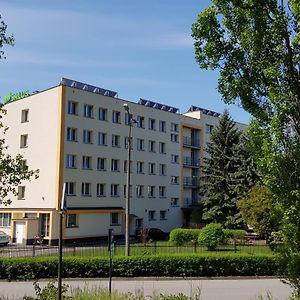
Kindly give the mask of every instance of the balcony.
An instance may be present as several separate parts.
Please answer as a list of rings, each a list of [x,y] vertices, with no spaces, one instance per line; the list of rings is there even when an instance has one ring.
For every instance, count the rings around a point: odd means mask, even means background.
[[[199,201],[198,198],[194,198],[186,197],[188,198],[184,198],[183,201],[183,207],[185,208],[194,207],[199,205]]]
[[[183,166],[188,167],[195,168],[199,168],[200,164],[200,160],[198,159],[193,159],[190,157],[183,157]]]
[[[183,138],[183,146],[187,147],[192,148],[200,149],[200,140],[198,139],[185,136]]]
[[[187,188],[198,188],[199,182],[199,181],[198,177],[194,176],[190,177],[184,177],[183,180],[183,186]]]

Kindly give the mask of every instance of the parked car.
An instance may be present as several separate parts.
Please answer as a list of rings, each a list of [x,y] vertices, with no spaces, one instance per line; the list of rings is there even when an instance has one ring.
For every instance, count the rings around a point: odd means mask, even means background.
[[[145,229],[141,229],[138,233],[137,236],[139,240],[139,241],[146,242],[150,241],[168,240],[169,236],[169,233],[165,232],[158,228],[143,228]]]
[[[8,236],[5,232],[1,231],[0,232],[0,245],[7,246],[9,242],[10,239],[9,234]]]

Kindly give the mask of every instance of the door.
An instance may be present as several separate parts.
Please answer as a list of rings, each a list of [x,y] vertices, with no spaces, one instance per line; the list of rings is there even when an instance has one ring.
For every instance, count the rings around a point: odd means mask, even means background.
[[[24,231],[25,223],[23,222],[16,222],[15,225],[15,231],[16,243],[18,244],[22,244],[23,242],[24,235]]]

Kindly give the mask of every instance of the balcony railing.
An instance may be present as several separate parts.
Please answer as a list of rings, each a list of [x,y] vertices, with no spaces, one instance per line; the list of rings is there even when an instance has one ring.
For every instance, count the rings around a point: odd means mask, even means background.
[[[198,177],[194,176],[190,177],[184,177],[183,179],[183,183],[184,187],[195,188],[197,188],[199,184],[199,180]]]
[[[193,159],[190,157],[183,157],[183,165],[188,167],[192,167],[199,168],[200,164],[200,160],[198,159]]]
[[[200,140],[198,139],[184,136],[183,139],[183,145],[187,147],[198,148],[200,148]]]
[[[198,206],[199,204],[199,200],[196,198],[192,198],[186,197],[188,198],[184,198],[183,201],[183,207],[186,208],[192,207],[194,206]]]

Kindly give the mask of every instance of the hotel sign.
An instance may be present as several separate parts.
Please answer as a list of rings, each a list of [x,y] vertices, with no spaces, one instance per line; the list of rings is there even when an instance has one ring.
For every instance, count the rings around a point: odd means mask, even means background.
[[[10,93],[6,96],[3,99],[3,104],[4,104],[14,101],[24,98],[28,96],[30,96],[30,92],[28,90],[24,90],[26,91],[23,91],[15,93]]]

